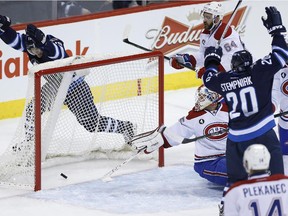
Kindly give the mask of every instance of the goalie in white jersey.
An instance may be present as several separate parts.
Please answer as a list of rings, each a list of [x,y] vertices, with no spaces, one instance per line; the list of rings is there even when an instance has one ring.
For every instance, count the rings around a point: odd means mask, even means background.
[[[204,135],[207,136],[195,141],[194,169],[201,177],[206,179],[211,182],[224,186],[225,186],[227,181],[226,160],[225,154],[226,148],[226,142],[228,123],[228,116],[226,104],[219,102],[221,97],[216,93],[207,89],[206,87],[202,85],[196,90],[196,102],[194,108],[189,112],[187,116],[182,118],[172,126],[168,127],[163,126],[156,130],[150,133],[146,133],[135,136],[132,140],[131,146],[138,151],[144,149],[146,153],[150,153],[158,149],[162,145],[167,148],[186,143],[186,139],[187,139],[193,136],[200,137]],[[213,137],[208,135],[214,133]]]
[[[260,144],[253,144],[245,150],[243,158],[243,165],[250,179],[237,182],[228,190],[224,198],[224,216],[247,216],[274,215],[281,216],[288,215],[288,177],[281,174],[277,174],[269,176],[270,153],[264,145]]]

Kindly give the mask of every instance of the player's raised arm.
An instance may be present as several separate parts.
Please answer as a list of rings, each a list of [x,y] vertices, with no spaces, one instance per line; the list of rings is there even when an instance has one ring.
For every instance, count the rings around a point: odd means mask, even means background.
[[[17,32],[12,28],[10,27],[11,23],[11,19],[9,17],[0,15],[0,37],[4,43],[5,43],[14,49],[17,50],[25,52],[25,40],[26,36],[23,34]]]
[[[286,29],[284,25],[282,24],[282,20],[280,12],[274,7],[266,7],[265,9],[267,16],[267,18],[262,17],[263,24],[267,29],[269,34],[273,37],[272,42],[272,55],[274,55],[283,67],[284,67],[286,63],[288,60],[288,48],[284,38],[283,33],[286,33]]]
[[[219,70],[218,72],[218,67],[221,63],[221,58],[223,54],[222,49],[221,47],[216,48],[211,46],[212,47],[208,47],[205,51],[204,58],[205,58],[204,63],[206,70],[204,74],[203,75],[202,79],[205,86],[210,89],[217,92],[217,85],[215,85],[217,81],[217,77]]]

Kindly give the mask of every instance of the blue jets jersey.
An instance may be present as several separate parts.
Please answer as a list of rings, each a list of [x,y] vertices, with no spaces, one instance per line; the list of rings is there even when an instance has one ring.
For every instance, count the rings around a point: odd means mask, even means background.
[[[282,35],[278,37],[274,37],[272,44],[273,49],[271,53],[263,58],[256,61],[250,69],[241,73],[233,71],[218,74],[215,66],[208,67],[203,77],[203,81],[206,87],[222,95],[227,103],[229,110],[229,131],[228,138],[235,142],[239,142],[249,140],[259,136],[263,134],[275,126],[271,98],[272,85],[274,74],[278,72],[285,64],[288,59],[288,53],[287,46]]]
[[[6,44],[17,50],[28,53],[29,59],[32,63],[35,61],[38,63],[44,63],[49,61],[53,61],[58,59],[62,59],[68,57],[68,55],[65,50],[63,41],[51,35],[46,35],[46,42],[43,47],[40,48],[43,50],[43,56],[39,59],[36,55],[32,55],[27,51],[25,42],[26,40],[26,34],[22,34],[17,32],[13,29],[9,27],[0,37]]]

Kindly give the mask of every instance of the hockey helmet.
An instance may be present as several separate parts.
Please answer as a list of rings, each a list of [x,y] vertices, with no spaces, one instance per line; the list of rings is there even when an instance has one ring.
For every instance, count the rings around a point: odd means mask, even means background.
[[[203,85],[202,85],[196,90],[195,97],[195,111],[200,111],[204,109],[208,106],[212,104],[217,102],[222,97],[219,94],[210,90],[206,87]]]
[[[222,20],[225,12],[222,4],[219,2],[211,1],[213,2],[210,2],[204,5],[203,9],[202,9],[200,14],[202,17],[204,13],[208,13],[213,15],[213,19],[214,18],[219,16],[220,20]]]
[[[246,50],[236,51],[232,56],[231,63],[231,69],[236,71],[239,72],[247,71],[251,66],[253,64],[253,60],[252,56],[250,52]]]
[[[270,154],[268,150],[264,145],[260,144],[254,144],[250,146],[245,150],[243,158],[243,165],[247,173],[251,175],[252,171],[265,171],[269,169],[270,158],[271,158]]]

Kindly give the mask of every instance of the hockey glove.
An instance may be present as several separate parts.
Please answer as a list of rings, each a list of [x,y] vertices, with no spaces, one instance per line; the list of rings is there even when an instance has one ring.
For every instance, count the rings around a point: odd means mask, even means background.
[[[45,35],[42,31],[32,24],[28,24],[25,31],[26,31],[26,34],[31,37],[34,41],[37,47],[41,47],[45,44],[46,40],[46,36]]]
[[[204,64],[205,68],[208,68],[209,65],[216,65],[216,66],[220,65],[222,55],[223,55],[222,49],[221,47],[215,48],[217,47],[209,46],[211,47],[207,47],[204,54]]]
[[[196,71],[197,75],[197,78],[200,79],[201,79],[206,70],[206,69],[207,68],[204,67],[200,68],[200,69]],[[221,65],[223,64],[219,64],[218,67],[218,72],[226,72],[225,68]]]
[[[282,21],[280,12],[275,8],[277,7],[265,7],[265,11],[267,15],[267,17],[266,19],[262,16],[263,25],[267,28],[268,32],[271,36],[274,36],[275,34],[279,34],[282,32],[286,32],[286,28],[282,25]]]
[[[11,24],[11,21],[9,17],[0,15],[0,33],[4,33],[8,28]]]
[[[176,69],[180,69],[184,68],[183,64],[184,65],[188,67],[186,68],[193,69],[194,69],[196,65],[196,60],[194,56],[193,55],[185,54],[176,54],[175,56],[171,57],[169,62],[172,67]],[[180,62],[181,64],[179,64]],[[183,65],[181,65],[182,63]]]
[[[156,150],[164,144],[164,141],[161,133],[165,130],[166,127],[162,125],[162,126],[155,129],[155,130],[140,134],[136,136],[131,140],[130,144],[135,151],[140,151],[144,150],[144,151],[147,155]]]

